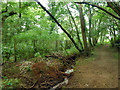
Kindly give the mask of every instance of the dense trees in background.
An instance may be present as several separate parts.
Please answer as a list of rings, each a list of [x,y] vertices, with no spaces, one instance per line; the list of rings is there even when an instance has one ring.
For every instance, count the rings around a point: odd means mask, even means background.
[[[61,2],[51,2],[49,1],[47,10],[40,2],[35,2],[2,2],[2,10],[0,14],[2,17],[2,45],[3,49],[2,51],[4,62],[8,60],[15,61],[21,59],[28,59],[34,57],[40,56],[43,57],[48,54],[51,54],[57,52],[62,52],[70,54],[71,53],[84,53],[88,54],[95,45],[99,44],[103,44],[110,41],[112,45],[113,46],[118,45],[120,37],[119,38],[120,23],[119,2],[94,2],[88,3],[90,2],[73,2],[69,3]],[[59,31],[63,29],[63,32]]]

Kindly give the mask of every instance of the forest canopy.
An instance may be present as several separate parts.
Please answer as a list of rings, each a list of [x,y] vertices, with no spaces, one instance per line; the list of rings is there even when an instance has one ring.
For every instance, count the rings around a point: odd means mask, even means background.
[[[13,44],[16,43],[16,47],[22,47],[24,46],[20,46],[24,44],[21,43],[29,43],[32,47],[36,42],[37,44],[34,48],[32,48],[35,49],[38,44],[38,43],[44,46],[46,46],[43,50],[50,50],[49,47],[52,49],[51,47],[46,45],[45,43],[53,42],[54,44],[52,45],[54,50],[55,50],[55,42],[62,40],[62,42],[66,40],[70,40],[71,42],[70,46],[75,46],[76,50],[80,52],[85,51],[89,52],[89,49],[97,44],[97,42],[101,43],[111,41],[109,42],[114,42],[119,38],[118,35],[120,27],[119,12],[119,2],[108,2],[110,1],[104,2],[56,2],[52,2],[48,0],[48,6],[47,8],[39,6],[39,5],[43,5],[36,0],[38,2],[2,2],[2,8],[1,12],[2,18],[2,44],[3,48],[6,47],[10,49],[11,48],[15,48]],[[19,53],[17,50],[13,51],[11,49],[11,52],[15,53],[15,51]],[[34,52],[38,52],[40,52],[40,46],[38,50]],[[23,47],[27,49],[28,47],[29,46],[25,46]],[[35,51],[33,50],[31,49],[31,53]],[[61,44],[60,46],[58,45],[57,47],[61,47]]]

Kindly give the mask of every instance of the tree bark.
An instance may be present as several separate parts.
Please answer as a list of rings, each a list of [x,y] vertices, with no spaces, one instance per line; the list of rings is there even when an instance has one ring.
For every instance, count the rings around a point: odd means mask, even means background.
[[[98,31],[96,30],[97,24],[97,20],[95,20],[94,25],[94,32],[97,32],[97,34],[95,34],[93,38],[95,38],[93,40],[95,41],[93,42],[95,47],[96,45],[98,35]]]
[[[21,18],[21,0],[19,0],[19,18]]]
[[[77,45],[71,36],[61,25],[62,24],[58,24],[60,23],[53,17],[51,13],[47,10],[46,9],[38,0],[35,0],[43,9],[45,11],[50,15],[48,16],[52,16],[51,17],[57,24],[64,32],[69,38],[73,43],[77,50],[81,53],[82,51]]]
[[[89,46],[91,50],[91,47],[93,47],[91,41],[91,10],[90,6],[88,6],[89,10]]]
[[[113,29],[114,41],[116,40],[116,37],[114,25],[114,20],[113,23]]]
[[[86,35],[86,31],[85,22],[82,9],[82,5],[80,3],[79,8],[79,13],[80,11],[79,15],[80,13],[80,18],[81,26],[82,34],[84,45],[85,52],[86,51],[88,51],[87,42]]]

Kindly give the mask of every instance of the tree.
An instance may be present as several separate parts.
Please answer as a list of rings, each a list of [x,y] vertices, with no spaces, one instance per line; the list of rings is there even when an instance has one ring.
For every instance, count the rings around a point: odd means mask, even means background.
[[[21,0],[19,0],[19,18],[21,18]]]
[[[47,10],[46,9],[38,0],[34,0],[43,8],[43,10],[47,12],[51,17],[57,24],[65,33],[70,39],[73,43],[77,50],[81,53],[83,51],[81,50],[80,49],[75,42],[71,36],[61,25],[62,24],[58,24],[60,23],[53,17],[51,13]]]
[[[80,19],[81,25],[82,35],[84,44],[84,48],[87,54],[88,54],[87,39],[86,38],[86,31],[85,20],[83,14],[82,5],[80,3],[79,8]]]
[[[91,38],[91,8],[92,7],[88,6],[89,12],[89,43],[90,49],[92,47]]]
[[[68,11],[73,21],[74,25],[76,29],[77,37],[81,47],[83,50],[83,46],[82,43],[80,39],[78,28],[72,15],[68,7],[67,5],[67,7]]]
[[[96,7],[103,11],[107,13],[113,17],[119,20],[120,20],[120,17],[119,17],[115,15],[103,8],[97,5],[92,4],[87,2],[74,2],[80,4],[85,4],[90,5],[94,7]],[[117,7],[119,10],[120,8],[119,6],[118,6]],[[117,9],[114,10],[119,11]],[[118,15],[119,15],[119,14],[118,13]]]
[[[107,7],[109,7],[120,16],[120,9],[119,2],[110,2],[110,0],[106,0],[107,2]]]

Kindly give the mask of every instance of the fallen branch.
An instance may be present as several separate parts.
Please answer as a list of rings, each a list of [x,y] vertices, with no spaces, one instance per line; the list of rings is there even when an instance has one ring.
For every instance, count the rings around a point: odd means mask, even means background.
[[[56,85],[49,90],[54,90],[58,88],[60,88],[64,85],[67,85],[68,83],[68,79],[66,78],[65,77],[64,81]]]
[[[52,57],[55,58],[60,58],[61,56],[49,55],[45,55],[46,58]]]
[[[68,84],[68,80],[69,76],[68,78],[66,77],[63,82],[59,83],[50,89],[50,90],[54,90],[58,88],[62,88],[61,87]],[[65,73],[70,75],[75,71],[72,69],[68,70],[66,70]]]

